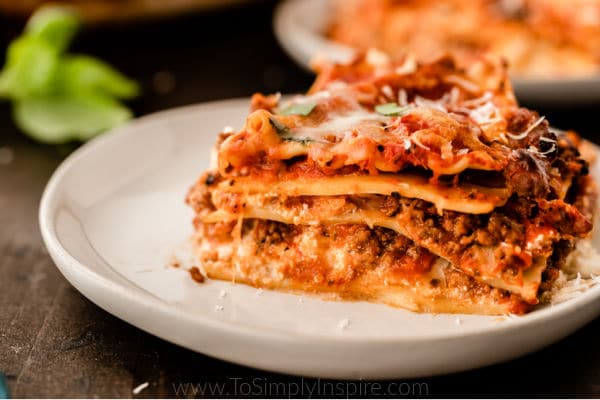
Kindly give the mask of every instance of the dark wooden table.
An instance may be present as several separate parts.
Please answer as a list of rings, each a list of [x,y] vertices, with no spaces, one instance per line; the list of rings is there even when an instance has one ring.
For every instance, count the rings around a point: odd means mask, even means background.
[[[58,272],[44,249],[38,229],[37,218],[38,203],[45,184],[53,171],[75,146],[48,146],[37,144],[19,133],[10,120],[10,108],[3,103],[0,107],[0,369],[13,396],[64,397],[129,397],[136,386],[145,382],[150,385],[137,396],[194,396],[191,386],[187,394],[176,390],[187,383],[198,383],[196,396],[225,395],[285,396],[300,392],[307,396],[312,385],[320,384],[320,395],[366,395],[357,382],[342,384],[279,375],[234,365],[191,352],[147,334],[101,310],[77,292]],[[293,64],[277,45],[271,30],[272,1],[254,5],[185,16],[176,19],[88,29],[79,36],[75,49],[103,57],[143,84],[146,93],[132,104],[138,115],[196,102],[250,95],[254,92],[298,92],[307,88],[313,78]],[[387,387],[401,396],[414,387],[431,396],[600,396],[600,320],[596,320],[568,338],[537,353],[503,364],[464,373],[438,377],[379,383],[384,391],[370,393],[384,395]],[[596,130],[600,103],[584,106],[540,110],[557,126],[578,128],[586,137],[599,141]],[[21,28],[17,21],[0,21],[0,49]]]

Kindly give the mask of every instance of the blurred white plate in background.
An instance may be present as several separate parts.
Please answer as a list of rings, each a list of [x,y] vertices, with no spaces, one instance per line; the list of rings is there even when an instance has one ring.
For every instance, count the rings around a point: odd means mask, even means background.
[[[331,0],[285,0],[278,7],[274,16],[274,28],[276,36],[282,46],[286,51],[297,63],[310,70],[310,61],[315,54],[323,55],[335,61],[346,61],[352,58],[354,52],[352,48],[329,40],[324,34],[332,11]],[[518,98],[531,104],[556,105],[571,103],[583,103],[589,101],[600,101],[600,74],[586,78],[539,79],[514,77],[512,81]]]

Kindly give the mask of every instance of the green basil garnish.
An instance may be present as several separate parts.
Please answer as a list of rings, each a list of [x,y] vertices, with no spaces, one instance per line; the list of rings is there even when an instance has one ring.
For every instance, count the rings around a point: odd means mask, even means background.
[[[308,116],[316,106],[316,103],[297,103],[289,106],[279,111],[279,115],[297,115]]]
[[[397,103],[393,102],[392,103],[388,103],[375,106],[375,111],[380,114],[387,116],[401,116],[406,114],[410,110],[410,106],[406,106],[400,107]]]

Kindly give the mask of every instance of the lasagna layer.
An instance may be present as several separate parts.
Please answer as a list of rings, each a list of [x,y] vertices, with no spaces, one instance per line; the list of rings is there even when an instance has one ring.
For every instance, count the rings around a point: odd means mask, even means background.
[[[228,177],[248,176],[256,180],[281,180],[288,176],[305,179],[322,177],[389,174],[417,168],[431,174],[429,182],[435,185],[440,177],[474,171],[496,171],[498,184],[509,193],[524,197],[559,197],[565,180],[580,173],[586,166],[579,161],[577,150],[570,136],[550,129],[546,120],[534,112],[517,106],[501,66],[483,62],[476,71],[459,70],[448,58],[420,68],[410,73],[398,72],[398,63],[385,59],[377,61],[364,57],[349,65],[324,66],[309,95],[280,103],[277,97],[254,97],[253,110],[241,131],[229,135],[219,144],[217,165],[221,176]],[[292,114],[286,111],[290,107],[307,107],[305,112]],[[470,82],[473,88],[465,88],[465,82]],[[389,107],[381,109],[381,103],[386,103]]]
[[[591,228],[591,210],[582,205],[594,203],[595,188],[587,178],[574,186],[573,201],[580,205],[581,209],[561,201],[548,201],[542,200],[538,203],[514,200],[488,214],[480,215],[443,210],[431,203],[399,196],[369,195],[307,196],[288,196],[284,193],[251,194],[223,191],[232,186],[225,182],[220,182],[216,174],[207,173],[199,181],[195,189],[190,194],[188,200],[197,211],[200,221],[208,223],[237,220],[241,217],[270,220],[290,224],[316,225],[321,224],[364,224],[388,228],[406,237],[435,254],[450,261],[467,274],[486,284],[511,291],[520,295],[529,303],[536,303],[538,290],[547,258],[551,256],[555,245],[560,241],[585,236]],[[207,180],[212,181],[212,185],[206,185]]]
[[[292,225],[256,219],[247,219],[242,222],[233,221],[228,223],[198,224],[195,242],[198,255],[208,277],[247,284],[263,288],[324,294],[330,294],[340,299],[373,301],[420,312],[445,313],[472,313],[498,315],[510,313],[522,314],[530,307],[514,294],[478,282],[404,237],[388,229],[357,224],[313,225]]]
[[[476,214],[488,213],[505,204],[509,196],[508,190],[501,188],[493,188],[465,183],[458,186],[450,184],[429,185],[427,178],[420,174],[404,173],[400,174],[384,174],[372,176],[366,175],[349,175],[315,178],[296,178],[281,176],[276,181],[259,180],[254,177],[244,177],[225,179],[221,179],[217,173],[212,178],[218,180],[219,189],[224,192],[245,193],[270,193],[277,196],[332,196],[362,194],[375,194],[400,196],[408,198],[418,198],[434,204],[438,210],[450,210]]]

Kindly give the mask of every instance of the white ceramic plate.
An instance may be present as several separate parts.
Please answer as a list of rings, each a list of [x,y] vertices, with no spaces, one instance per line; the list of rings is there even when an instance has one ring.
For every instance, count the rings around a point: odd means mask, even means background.
[[[331,2],[327,0],[286,0],[279,5],[274,16],[274,28],[276,36],[282,46],[291,57],[299,64],[308,69],[310,60],[316,55],[321,55],[335,61],[346,61],[352,58],[354,51],[350,48],[327,39],[324,35],[331,13]],[[583,78],[543,79],[517,77],[512,80],[518,99],[534,104],[558,105],[577,102],[596,101],[600,100],[600,75]]]
[[[184,270],[168,267],[174,255],[185,264],[192,254],[185,244],[191,232],[192,211],[183,203],[186,192],[208,164],[208,156],[217,132],[227,125],[240,128],[248,106],[248,100],[232,100],[182,108],[145,117],[88,143],[69,157],[57,170],[48,184],[41,203],[40,216],[41,231],[50,254],[65,277],[83,294],[103,309],[144,330],[181,346],[225,360],[268,370],[299,375],[338,378],[406,378],[459,371],[507,360],[538,349],[564,337],[600,314],[600,286],[568,302],[536,311],[524,317],[499,318],[495,317],[416,314],[399,309],[361,302],[329,302],[310,297],[259,290],[230,282],[211,281],[201,284],[194,282]]]

